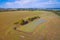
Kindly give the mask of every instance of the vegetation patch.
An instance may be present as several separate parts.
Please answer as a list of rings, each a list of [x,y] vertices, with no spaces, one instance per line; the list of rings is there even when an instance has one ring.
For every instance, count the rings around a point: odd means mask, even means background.
[[[27,19],[28,21],[32,21],[38,18],[41,18],[39,16],[35,16]]]
[[[25,19],[21,19],[17,22],[13,23],[15,24],[18,24],[23,25],[27,24],[32,21],[38,18],[41,18],[38,16],[32,16],[34,17],[29,17]]]
[[[54,13],[60,16],[60,9],[59,11],[57,10],[58,11],[53,11]]]

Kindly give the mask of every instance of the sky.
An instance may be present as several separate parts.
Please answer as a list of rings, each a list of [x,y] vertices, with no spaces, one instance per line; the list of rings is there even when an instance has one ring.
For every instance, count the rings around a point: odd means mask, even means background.
[[[60,8],[60,0],[0,0],[0,8]]]

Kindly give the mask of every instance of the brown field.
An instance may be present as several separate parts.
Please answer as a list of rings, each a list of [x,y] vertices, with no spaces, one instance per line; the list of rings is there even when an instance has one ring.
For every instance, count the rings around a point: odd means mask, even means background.
[[[60,17],[52,12],[44,11],[11,11],[9,12],[0,12],[0,40],[60,40]],[[18,25],[14,25],[15,22],[22,18],[31,17],[32,16],[36,16],[34,15],[40,16],[42,20],[43,19],[48,21],[38,25],[34,30],[35,31],[28,33],[30,32],[27,32],[20,30],[14,30],[14,27],[18,27],[20,29],[20,26]],[[27,26],[29,27],[31,24],[31,23]],[[30,29],[25,28],[28,30]],[[34,23],[35,23],[35,22],[34,21]],[[33,26],[32,25],[32,27],[33,27]]]

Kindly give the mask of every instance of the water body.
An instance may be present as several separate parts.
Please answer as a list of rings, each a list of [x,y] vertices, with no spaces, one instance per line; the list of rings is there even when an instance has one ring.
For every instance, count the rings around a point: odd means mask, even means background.
[[[19,28],[19,30],[26,32],[33,32],[36,27],[41,24],[47,22],[47,20],[43,19],[37,19],[39,20],[34,20],[34,21],[26,25]]]

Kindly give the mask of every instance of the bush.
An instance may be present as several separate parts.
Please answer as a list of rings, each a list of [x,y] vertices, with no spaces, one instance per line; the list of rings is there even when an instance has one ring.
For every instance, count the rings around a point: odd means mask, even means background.
[[[35,20],[36,19],[41,17],[38,16],[34,16],[32,17],[28,17],[24,19],[21,19],[17,22],[13,24],[16,24],[24,25],[31,21]]]
[[[35,16],[35,18],[41,18],[39,16]]]
[[[20,21],[19,19],[19,24],[22,25],[24,25],[25,22],[22,18]]]
[[[35,17],[27,18],[27,21],[32,21],[38,18],[41,18],[38,16],[33,16]]]
[[[28,18],[27,21],[33,21],[33,18]]]

